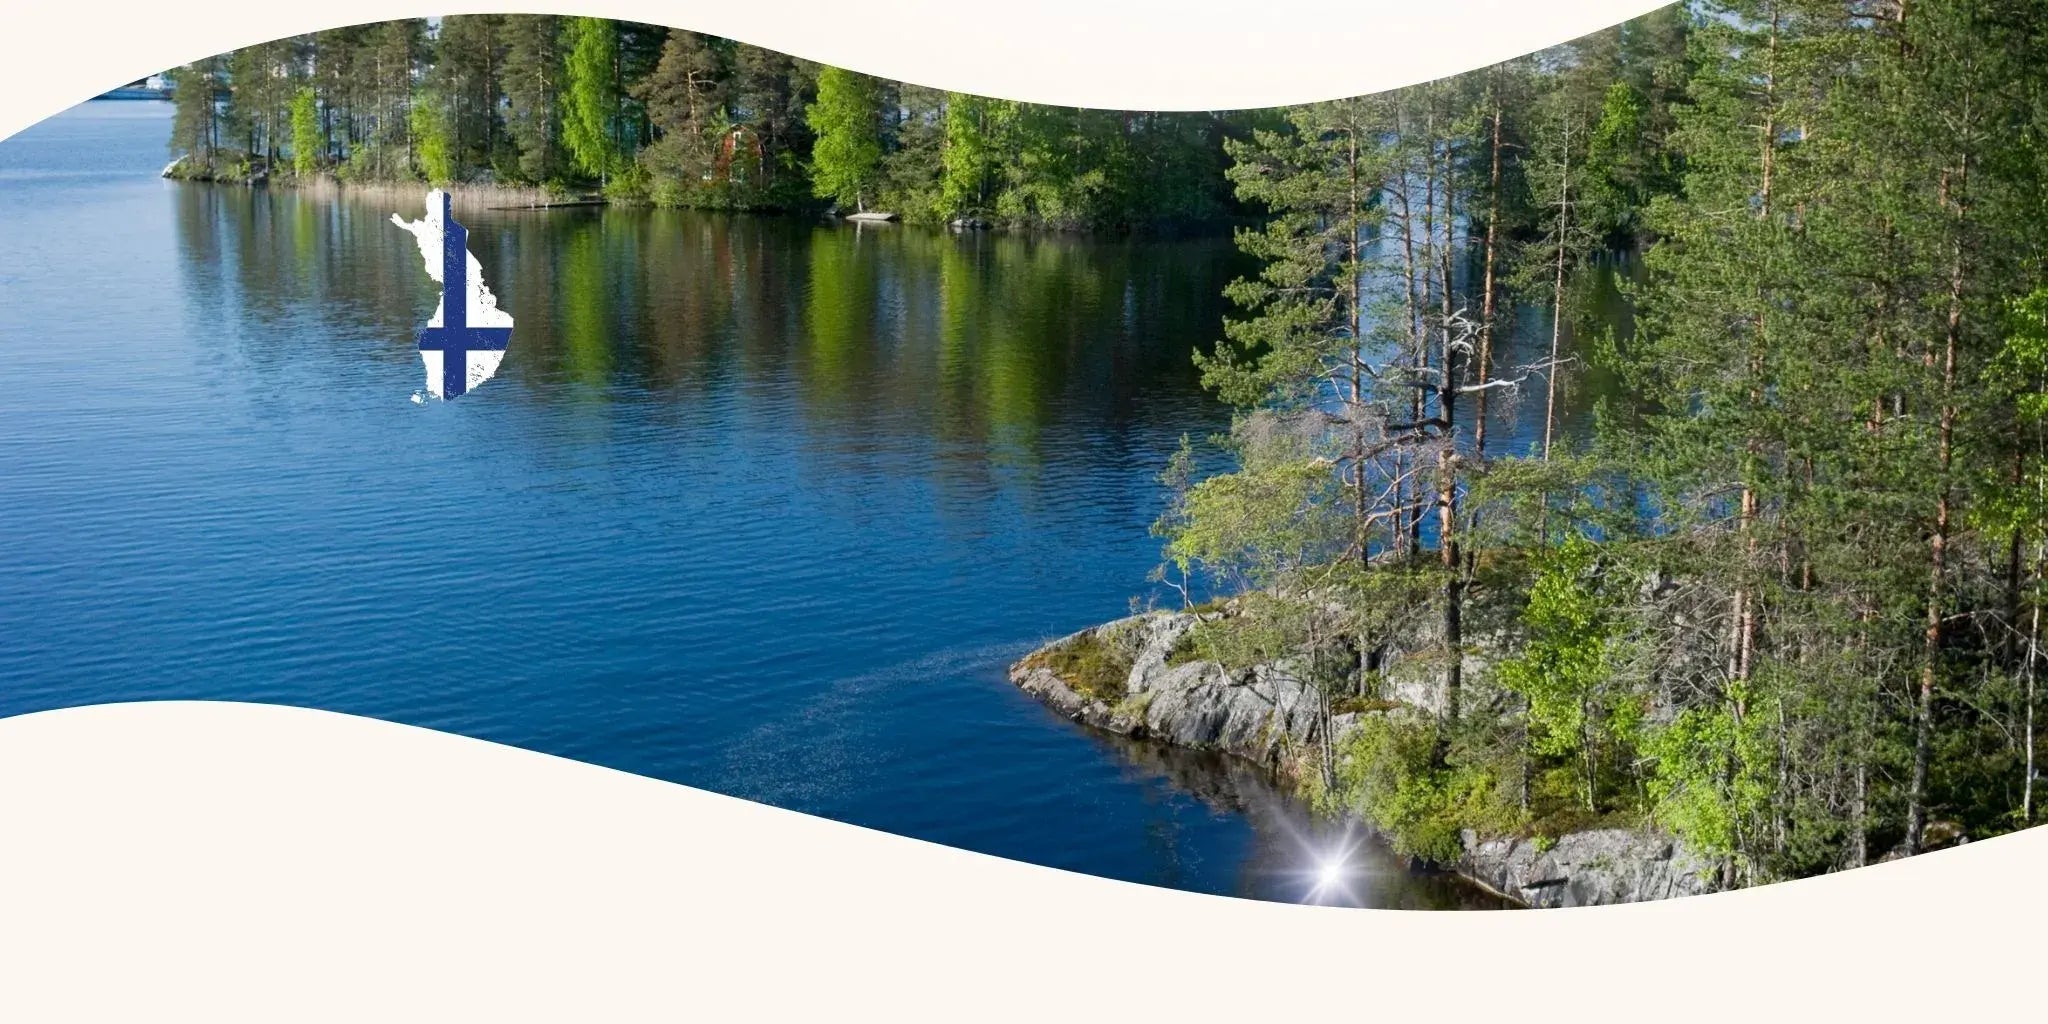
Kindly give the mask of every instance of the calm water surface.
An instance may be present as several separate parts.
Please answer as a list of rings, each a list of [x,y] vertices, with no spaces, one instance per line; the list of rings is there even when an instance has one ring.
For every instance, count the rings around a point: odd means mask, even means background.
[[[801,220],[624,210],[461,212],[490,284],[519,325],[500,375],[466,400],[414,404],[424,376],[411,338],[436,301],[411,239],[385,218],[421,214],[417,199],[352,199],[162,182],[168,105],[93,102],[0,144],[0,715],[106,701],[195,698],[274,702],[350,712],[489,739],[992,854],[1141,882],[1274,899],[1302,898],[1302,870],[1331,833],[1243,767],[1095,735],[1052,715],[1004,681],[1005,665],[1038,642],[1127,612],[1156,556],[1157,470],[1181,434],[1216,431],[1228,416],[1199,390],[1189,353],[1218,336],[1221,286],[1239,270],[1227,241],[1125,243],[834,227]],[[1448,879],[1418,877],[1371,847],[1360,854],[1359,902],[1415,908],[1491,905]]]

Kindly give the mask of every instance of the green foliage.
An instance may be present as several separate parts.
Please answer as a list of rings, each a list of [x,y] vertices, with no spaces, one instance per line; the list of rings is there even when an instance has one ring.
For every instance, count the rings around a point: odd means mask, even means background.
[[[1619,202],[1613,195],[1601,191],[1606,180],[1590,162],[1588,151],[1594,131],[1585,98],[1571,89],[1561,88],[1541,95],[1527,112],[1534,138],[1522,170],[1530,201],[1535,207],[1538,236],[1516,250],[1511,279],[1517,290],[1533,297],[1570,323],[1572,314],[1567,295],[1559,292],[1558,270],[1561,262],[1567,275],[1577,272],[1600,250],[1607,230],[1597,218],[1617,216],[1612,210],[1603,210],[1603,198]]]
[[[348,65],[350,144],[338,175],[351,180],[376,181],[413,180],[415,175],[410,109],[415,89],[415,72],[427,53],[425,19],[403,19],[363,27],[361,34],[352,37]]]
[[[942,93],[915,85],[897,84],[892,98],[884,96],[881,137],[885,145],[876,184],[877,203],[913,223],[942,223],[951,217],[942,199],[947,145]]]
[[[1604,746],[1631,744],[1641,721],[1642,703],[1636,696],[1616,684],[1612,652],[1616,631],[1593,543],[1574,532],[1557,548],[1544,551],[1536,561],[1536,574],[1521,621],[1527,635],[1517,653],[1499,664],[1499,679],[1508,690],[1524,698],[1531,750],[1540,756],[1566,758],[1580,764],[1581,800],[1588,811],[1599,809],[1599,767]]]
[[[442,17],[433,49],[431,66],[422,77],[425,91],[434,94],[449,135],[452,157],[456,162],[453,177],[466,177],[474,170],[487,168],[512,145],[506,134],[499,102],[504,90],[505,48],[503,40],[506,18],[501,15],[462,15]]]
[[[1239,248],[1262,262],[1258,276],[1232,282],[1225,294],[1251,315],[1225,323],[1226,344],[1198,360],[1206,381],[1224,400],[1253,407],[1270,399],[1284,405],[1300,402],[1331,376],[1342,384],[1353,369],[1348,353],[1361,334],[1365,303],[1358,282],[1364,272],[1363,235],[1381,222],[1382,212],[1373,191],[1356,186],[1353,179],[1374,180],[1385,167],[1368,138],[1382,129],[1364,100],[1350,100],[1288,111],[1285,127],[1255,130],[1249,142],[1227,141],[1224,148],[1233,161],[1228,173],[1243,200],[1263,206],[1270,214],[1263,226],[1238,231]]]
[[[1585,152],[1586,179],[1583,214],[1592,232],[1604,241],[1633,239],[1640,230],[1640,213],[1666,178],[1668,159],[1648,135],[1650,112],[1647,98],[1627,81],[1612,83],[1603,99],[1599,116],[1592,128]]]
[[[703,35],[675,29],[668,34],[653,73],[633,86],[633,94],[643,103],[659,138],[640,153],[639,163],[646,172],[650,197],[658,206],[733,206],[731,158],[726,151],[733,127],[725,113],[731,89],[724,60]],[[732,148],[744,146],[744,135]]]
[[[1998,467],[1982,485],[1985,492],[1972,517],[1978,526],[1998,536],[2024,539],[2048,534],[2048,287],[2041,287],[2011,303],[2003,344],[1984,370],[1984,388],[2011,409],[2022,445],[2012,468]]]
[[[1356,650],[1352,646],[1357,634],[1355,619],[1349,609],[1319,596],[1285,596],[1261,591],[1244,595],[1234,613],[1202,621],[1191,628],[1187,637],[1193,659],[1214,662],[1232,670],[1244,670],[1259,665],[1275,665],[1315,687],[1326,696],[1353,693],[1359,680]]]
[[[1188,498],[1196,479],[1197,468],[1192,440],[1185,433],[1158,478],[1169,494],[1167,506],[1150,527],[1153,537],[1172,539],[1181,536],[1190,526]],[[1193,605],[1191,582],[1195,572],[1195,557],[1188,548],[1176,551],[1169,545],[1164,552],[1164,561],[1154,569],[1148,580],[1173,586],[1179,594],[1184,608]]]
[[[286,38],[237,50],[226,59],[229,90],[223,115],[224,129],[253,160],[261,158],[267,165],[290,140],[290,108],[298,79],[295,41]]]
[[[955,215],[983,213],[989,205],[989,191],[998,166],[998,155],[992,143],[992,103],[981,98],[953,92],[947,95],[944,124],[945,143],[940,193],[941,213]]]
[[[363,146],[352,150],[348,158],[335,169],[337,179],[350,182],[376,182],[404,180],[410,175],[403,175],[391,164],[389,151],[383,147]]]
[[[2030,424],[2048,422],[2048,285],[2012,302],[2009,320],[2010,325],[2001,349],[1990,365],[1987,374],[1991,385],[2012,396],[2020,420]]]
[[[413,104],[410,113],[416,163],[429,183],[442,185],[455,181],[458,173],[452,129],[445,107],[435,102],[433,96],[422,94]]]
[[[169,148],[185,161],[183,169],[188,176],[209,176],[214,172],[221,145],[221,121],[214,96],[226,83],[226,60],[214,56],[180,68],[170,74],[175,102]]]
[[[1325,809],[1359,815],[1382,832],[1397,852],[1443,865],[1457,862],[1463,850],[1461,831],[1471,829],[1482,835],[1508,834],[1520,827],[1520,814],[1502,796],[1502,781],[1494,770],[1480,764],[1444,763],[1439,757],[1439,728],[1434,722],[1385,714],[1367,714],[1337,747],[1334,787],[1316,794]]]
[[[1327,548],[1331,528],[1328,523],[1333,490],[1327,469],[1306,452],[1247,449],[1245,466],[1237,472],[1213,476],[1192,486],[1186,493],[1184,509],[1175,521],[1165,525],[1167,559],[1184,573],[1199,571],[1266,585],[1307,564]]]
[[[1456,719],[1446,698],[1431,742],[1361,739],[1361,812],[1401,825],[1412,849],[1446,845],[1433,809],[1461,805],[1442,774],[1481,764],[1543,830],[1651,816],[1746,881],[1865,863],[1898,841],[1912,851],[1936,816],[1976,835],[2031,819],[2039,605],[2048,572],[2048,346],[2048,251],[2037,230],[2048,182],[2038,151],[2047,38],[1998,0],[1929,0],[1903,20],[1848,18],[1836,3],[1730,0],[1670,10],[1479,77],[1390,93],[1354,107],[1299,108],[1226,146],[1239,196],[1271,215],[1238,238],[1260,269],[1230,287],[1241,313],[1202,368],[1210,388],[1239,409],[1227,474],[1176,486],[1163,527],[1173,568],[1298,601],[1341,564],[1369,574],[1436,561],[1441,596],[1410,606],[1410,623],[1446,611],[1434,682],[1469,691]],[[1508,332],[1515,309],[1547,307],[1562,363],[1525,369],[1546,386],[1566,372],[1610,385],[1593,433],[1528,461],[1492,455],[1478,469],[1466,395],[1481,390],[1466,324]],[[1239,596],[1247,622],[1203,624],[1187,653],[1274,659],[1313,640],[1258,600]],[[1587,332],[1591,276],[1618,262],[1622,308],[1606,331]],[[1469,628],[1488,638],[1490,671],[1460,681]],[[1455,273],[1474,264],[1506,272],[1490,297]],[[1358,222],[1385,244],[1355,253]],[[1643,247],[1637,267],[1604,250]]]
[[[1196,355],[1206,386],[1244,411],[1233,424],[1231,442],[1239,467],[1194,486],[1168,553],[1177,565],[1256,585],[1270,585],[1284,573],[1335,561],[1365,561],[1375,542],[1371,524],[1387,513],[1373,508],[1371,477],[1376,454],[1403,443],[1390,435],[1421,428],[1388,426],[1415,390],[1379,370],[1363,346],[1369,320],[1367,237],[1383,220],[1373,183],[1388,175],[1384,112],[1367,100],[1348,100],[1288,110],[1284,124],[1254,129],[1249,141],[1225,141],[1232,164],[1227,173],[1241,200],[1261,206],[1270,214],[1262,227],[1238,230],[1238,248],[1261,262],[1258,274],[1233,280],[1225,293],[1245,314],[1225,320],[1224,339],[1211,354]],[[1406,540],[1389,528],[1388,540]]]
[[[1107,231],[1208,224],[1230,214],[1221,159],[1222,138],[1241,115],[1130,113],[1052,108],[956,95],[851,74],[717,37],[626,22],[538,15],[463,15],[443,18],[433,34],[423,18],[354,26],[249,47],[181,70],[184,77],[210,76],[225,106],[198,102],[209,93],[186,90],[174,149],[186,159],[180,173],[216,176],[216,150],[248,153],[252,169],[291,151],[313,153],[350,181],[404,180],[415,176],[530,184],[565,193],[597,186],[608,199],[694,208],[768,210],[812,207],[822,198],[853,208],[887,207],[911,221],[939,224],[962,215],[1018,227]],[[295,106],[304,87],[314,91],[311,146]]]
[[[1424,605],[1440,586],[1433,571],[1396,567],[1366,569],[1347,562],[1292,575],[1280,587],[1249,591],[1232,600],[1227,609],[1196,622],[1170,654],[1170,661],[1209,661],[1236,672],[1262,665],[1272,666],[1310,684],[1325,697],[1329,715],[1381,706],[1380,674],[1366,665],[1365,652],[1392,643],[1403,630],[1412,628],[1417,608]]]
[[[652,201],[652,176],[645,166],[631,162],[621,163],[621,168],[604,182],[601,193],[607,201],[624,204],[648,203]]]
[[[1738,714],[1742,693],[1738,688],[1737,701],[1720,706],[1688,708],[1665,726],[1648,731],[1641,750],[1654,767],[1646,783],[1656,820],[1681,836],[1693,850],[1710,857],[1736,857],[1746,852],[1745,832],[1753,833],[1774,793],[1768,769],[1773,759],[1764,726],[1771,719],[1758,713]]]
[[[322,158],[323,143],[319,126],[315,91],[310,87],[300,89],[294,98],[291,110],[291,148],[295,173],[302,178],[311,176],[317,172]]]
[[[539,15],[506,15],[501,32],[505,47],[502,81],[506,99],[506,129],[511,140],[510,159],[496,162],[501,177],[540,185],[558,180],[567,169],[568,160],[562,148],[562,96],[566,74],[561,46],[562,18]]]
[[[806,121],[817,137],[812,149],[810,176],[815,194],[862,211],[876,180],[883,152],[879,138],[881,82],[848,70],[827,67],[818,74],[817,100],[806,109]]]
[[[577,169],[593,177],[606,178],[618,168],[625,154],[621,133],[621,99],[618,74],[619,51],[616,24],[608,19],[589,17],[570,18],[566,31],[571,43],[565,66],[567,86],[563,99],[562,127],[564,144]]]

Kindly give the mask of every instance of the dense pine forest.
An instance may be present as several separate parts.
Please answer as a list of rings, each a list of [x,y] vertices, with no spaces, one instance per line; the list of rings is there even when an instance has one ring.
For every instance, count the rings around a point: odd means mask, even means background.
[[[1408,853],[1449,860],[1463,831],[1553,835],[1599,822],[1659,826],[1712,860],[1731,886],[1833,870],[2026,826],[2036,818],[2036,705],[2048,558],[2048,12],[2038,0],[1733,0],[1684,4],[1529,58],[1396,92],[1260,113],[1150,114],[1040,107],[886,82],[683,31],[581,18],[479,16],[361,26],[263,45],[180,69],[174,145],[192,174],[544,185],[675,207],[888,210],[914,221],[1105,231],[1234,224],[1240,250],[1260,268],[1228,289],[1237,312],[1200,359],[1205,382],[1238,412],[1227,436],[1188,440],[1165,472],[1162,581],[1208,615],[1189,653],[1229,664],[1286,663],[1354,726],[1301,756],[1315,798],[1373,821]],[[1627,326],[1596,326],[1577,281],[1623,261]],[[1555,430],[1561,395],[1597,372],[1615,381],[1590,433]],[[1527,445],[1488,435],[1504,402],[1540,405],[1544,429]],[[1520,328],[1550,339],[1544,358],[1514,363],[1503,340]]]
[[[886,81],[687,31],[584,17],[478,15],[385,22],[273,41],[173,71],[179,108],[172,149],[186,155],[185,176],[230,179],[331,176],[345,182],[490,182],[679,207],[748,210],[887,210],[913,222],[967,222],[1071,230],[1177,229],[1214,223],[1237,211],[1223,173],[1222,140],[1249,120],[1210,114],[1122,113],[990,100]]]
[[[1201,480],[1197,448],[1171,466],[1165,577],[1240,595],[1193,636],[1194,652],[1225,663],[1284,659],[1359,721],[1305,774],[1321,799],[1372,818],[1409,851],[1449,859],[1462,829],[1545,836],[1599,822],[1660,825],[1720,866],[1723,885],[1808,875],[2026,826],[2036,818],[2037,679],[2048,552],[2048,244],[2048,103],[2048,10],[2033,0],[1742,0],[1669,10],[1572,46],[1416,89],[1286,111],[1286,125],[1225,142],[1236,191],[1271,217],[1239,237],[1264,270],[1232,286],[1240,314],[1203,368],[1209,385],[1241,410],[1225,445],[1235,468]],[[1616,245],[1638,249],[1642,270],[1626,286],[1632,325],[1561,349],[1556,339],[1577,318],[1571,281]],[[1590,437],[1569,440],[1551,429],[1558,393],[1596,369],[1618,378]],[[1488,402],[1542,402],[1546,427],[1524,451],[1486,436]],[[1495,358],[1514,314],[1539,317],[1552,347],[1529,366]],[[1421,678],[1426,700],[1394,701],[1404,675]]]

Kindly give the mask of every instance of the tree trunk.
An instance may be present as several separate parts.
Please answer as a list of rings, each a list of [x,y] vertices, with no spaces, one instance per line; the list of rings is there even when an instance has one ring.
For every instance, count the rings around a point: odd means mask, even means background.
[[[1955,222],[1952,230],[1948,312],[1943,355],[1937,451],[1938,489],[1934,521],[1929,541],[1929,569],[1922,665],[1914,711],[1914,751],[1908,795],[1905,848],[1908,855],[1921,852],[1927,815],[1927,786],[1933,724],[1933,699],[1944,637],[1943,605],[1945,600],[1948,538],[1952,527],[1952,471],[1954,447],[1956,365],[1962,314],[1964,275],[1961,221],[1966,209],[1960,197],[1953,199]],[[1943,204],[1951,203],[1951,181],[1945,173],[1940,188]],[[1956,181],[1953,190],[1959,194],[1964,182]]]
[[[2024,546],[2023,530],[2015,528],[2010,535],[2004,570],[2005,601],[2006,605],[2004,619],[2005,628],[2004,641],[2001,645],[2004,662],[2009,665],[2018,658],[2022,647],[2021,628],[2022,602],[2021,593]],[[2014,454],[2011,478],[2012,489],[2016,492],[2025,484],[2025,448],[2016,445]]]
[[[1595,741],[1591,726],[1592,714],[1591,702],[1581,699],[1580,742],[1584,789],[1583,795],[1588,813],[1596,813],[1597,759],[1594,745]]]
[[[1552,326],[1546,382],[1546,400],[1542,450],[1543,461],[1549,461],[1552,449],[1556,412],[1558,362],[1561,346],[1561,325],[1570,222],[1571,127],[1568,120],[1562,129],[1563,146],[1560,183],[1557,200],[1558,214],[1552,310]]]
[[[1478,357],[1477,382],[1482,385],[1476,396],[1474,413],[1475,459],[1484,468],[1487,429],[1488,389],[1483,386],[1490,378],[1495,327],[1496,271],[1500,209],[1502,134],[1501,130],[1502,110],[1496,81],[1492,107],[1491,158],[1488,222],[1484,254],[1483,291]]]
[[[1444,584],[1445,719],[1453,724],[1459,719],[1462,691],[1462,601],[1464,586],[1459,568],[1460,553],[1456,530],[1456,466],[1458,458],[1448,439],[1438,456],[1439,493],[1438,498],[1441,561],[1445,577]]]
[[[1417,292],[1418,273],[1415,246],[1413,212],[1409,199],[1410,175],[1405,165],[1396,180],[1395,198],[1400,210],[1403,270],[1405,286],[1405,311],[1408,320],[1409,342],[1414,351],[1420,351],[1424,345],[1421,322],[1421,302]],[[1391,545],[1398,557],[1407,554],[1410,534],[1407,524],[1408,516],[1406,500],[1406,452],[1397,450],[1394,454],[1394,476],[1392,492]],[[1420,421],[1420,394],[1418,390],[1411,413],[1414,420]]]
[[[1424,193],[1423,202],[1425,262],[1436,245],[1436,203],[1439,177],[1436,148],[1436,112],[1432,104],[1425,120]],[[1414,501],[1414,508],[1408,524],[1407,549],[1413,553],[1421,552],[1421,531],[1423,519],[1424,485],[1418,480]],[[1419,319],[1414,356],[1417,382],[1424,381],[1429,377],[1430,361],[1427,325]],[[1411,421],[1421,425],[1426,410],[1423,387],[1413,389]],[[1432,286],[1429,280],[1429,268],[1426,263],[1418,269],[1423,283],[1422,304],[1417,316],[1426,317],[1427,303]],[[1416,473],[1421,473],[1419,453]]]
[[[2024,770],[2022,794],[2022,824],[2031,824],[2032,815],[2036,744],[2035,739],[2036,676],[2041,624],[2041,608],[2038,599],[2032,607],[2025,649],[2024,688]],[[2036,576],[2038,581],[2042,567],[2048,566],[2048,541],[2044,541],[2037,547]]]
[[[1460,554],[1456,528],[1458,467],[1456,405],[1459,384],[1453,327],[1452,252],[1455,241],[1455,163],[1451,140],[1445,139],[1445,178],[1443,190],[1444,239],[1438,262],[1440,298],[1440,382],[1437,405],[1442,424],[1438,463],[1438,495],[1439,545],[1444,578],[1445,718],[1453,724],[1459,719],[1462,693],[1462,607],[1463,585],[1459,572]]]
[[[1362,183],[1359,153],[1358,127],[1354,122],[1348,131],[1347,168],[1349,178],[1347,253],[1349,258],[1345,294],[1347,299],[1346,324],[1349,331],[1349,401],[1355,413],[1362,404],[1364,397],[1364,369],[1361,334],[1361,298],[1358,280],[1361,255],[1361,235]],[[1365,438],[1363,417],[1353,415],[1351,473],[1354,509],[1354,543],[1361,564],[1370,562],[1370,523],[1367,473],[1365,463]]]
[[[1737,531],[1743,536],[1743,560],[1736,588],[1731,600],[1731,644],[1729,677],[1736,682],[1748,680],[1752,670],[1756,618],[1753,596],[1748,585],[1755,561],[1756,542],[1752,530],[1758,511],[1757,493],[1752,482],[1759,441],[1753,436],[1746,442]],[[1766,221],[1771,217],[1776,144],[1779,128],[1775,119],[1776,65],[1780,19],[1778,4],[1768,6],[1769,31],[1763,90],[1763,117],[1760,129],[1760,171],[1758,220]],[[1753,406],[1762,402],[1762,353],[1766,350],[1764,314],[1759,310],[1750,361],[1751,388],[1750,399]],[[1747,694],[1738,694],[1733,703],[1732,714],[1738,725],[1747,711]],[[1767,308],[1766,297],[1759,291],[1759,306]]]
[[[1853,770],[1854,790],[1851,806],[1849,868],[1862,867],[1868,863],[1867,786],[1867,762],[1860,751]]]
[[[1546,398],[1541,458],[1546,464],[1551,460],[1561,343],[1562,308],[1568,251],[1568,233],[1570,228],[1571,132],[1570,116],[1568,112],[1560,127],[1561,145],[1561,171],[1557,201],[1556,242],[1552,303],[1552,327],[1548,360],[1545,370]],[[1547,490],[1540,494],[1537,525],[1539,545],[1548,545],[1549,494]]]

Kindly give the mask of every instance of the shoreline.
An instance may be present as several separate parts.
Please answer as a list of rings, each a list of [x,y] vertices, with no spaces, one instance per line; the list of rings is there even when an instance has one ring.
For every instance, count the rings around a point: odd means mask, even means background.
[[[207,173],[181,173],[186,157],[178,157],[165,166],[159,177],[173,181],[254,188],[284,188],[319,197],[336,198],[346,195],[413,199],[433,188],[448,192],[455,207],[468,210],[545,209],[568,206],[615,205],[602,197],[552,191],[544,187],[478,182],[461,182],[435,186],[426,182],[380,181],[345,181],[325,172],[304,180],[291,174],[273,175],[263,168],[244,175],[225,173],[229,168]]]
[[[466,181],[437,185],[424,181],[345,181],[324,170],[306,181],[287,171],[275,174],[261,167],[244,174],[230,173],[247,165],[238,163],[205,173],[179,173],[186,155],[170,160],[159,176],[166,180],[215,185],[286,188],[328,198],[346,195],[411,198],[436,187],[449,192],[457,209],[472,212],[566,209],[575,208],[668,209],[698,212],[798,218],[854,227],[906,227],[958,236],[993,234],[1079,239],[1107,243],[1136,240],[1165,242],[1225,238],[1248,222],[1242,217],[1190,224],[1143,225],[1118,230],[1003,223],[976,216],[937,221],[878,214],[839,214],[822,205],[815,208],[690,206],[664,206],[645,197],[607,197],[598,189],[555,190],[545,186]]]
[[[1426,713],[1427,696],[1404,687],[1388,707],[1330,714],[1325,738],[1320,695],[1278,666],[1260,665],[1233,672],[1216,663],[1186,658],[1181,641],[1196,622],[1221,613],[1152,611],[1104,623],[1043,644],[1009,666],[1011,683],[1070,720],[1139,742],[1224,753],[1260,768],[1278,785],[1300,792],[1309,771],[1318,770],[1315,752],[1339,744],[1370,715]],[[1669,835],[1647,828],[1594,827],[1547,837],[1531,835],[1483,836],[1467,828],[1459,833],[1460,854],[1455,861],[1411,858],[1425,869],[1447,872],[1489,894],[1528,908],[1583,906],[1645,901],[1716,891],[1704,862]]]
[[[592,201],[572,195],[565,195],[534,186],[515,186],[490,183],[457,183],[437,186],[422,182],[345,182],[323,174],[308,182],[293,180],[282,184],[288,187],[316,197],[337,198],[350,195],[372,198],[401,198],[416,201],[426,190],[439,189],[447,192],[456,208],[466,210],[544,209],[570,205],[608,205],[602,200]]]

